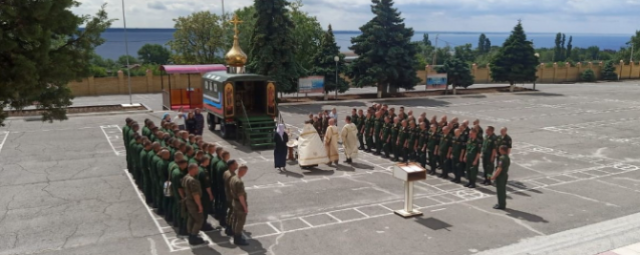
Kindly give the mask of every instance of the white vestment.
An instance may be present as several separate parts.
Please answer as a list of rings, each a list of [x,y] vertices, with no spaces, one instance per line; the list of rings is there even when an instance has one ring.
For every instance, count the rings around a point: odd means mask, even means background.
[[[315,128],[310,124],[305,124],[305,125],[298,139],[298,162],[300,166],[306,166],[317,165],[327,163],[327,154],[322,141]]]
[[[345,154],[347,158],[355,159],[357,157],[358,153],[359,142],[357,138],[358,131],[356,125],[352,123],[344,125],[341,131],[341,137],[343,144]]]

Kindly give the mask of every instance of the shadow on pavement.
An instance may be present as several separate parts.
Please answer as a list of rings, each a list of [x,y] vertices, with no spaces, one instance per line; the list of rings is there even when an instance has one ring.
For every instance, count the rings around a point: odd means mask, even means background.
[[[432,217],[426,218],[422,217],[418,217],[414,220],[418,223],[426,227],[435,231],[443,229],[450,231],[449,228],[453,226],[451,225],[438,219]]]
[[[548,97],[546,96],[553,97],[562,97],[566,95],[562,94],[553,93],[539,92],[530,92],[528,93],[513,93],[513,95],[522,96],[535,96]]]
[[[304,177],[304,175],[299,173],[288,171],[290,170],[281,170],[280,169],[279,174],[284,175],[287,177],[302,178]]]
[[[355,172],[356,169],[353,167],[349,165],[345,164],[338,164],[338,167],[337,165],[336,170],[341,171],[351,172]]]
[[[204,246],[194,247],[192,250],[193,254],[200,255],[217,255],[222,253],[215,250],[215,247],[219,247],[231,249],[239,249],[249,254],[266,254],[266,249],[262,246],[261,242],[255,239],[250,238],[252,233],[248,232],[245,232],[245,236],[247,236],[247,242],[250,244],[246,246],[238,246],[232,243],[233,241],[232,237],[222,236],[220,231],[218,231],[205,233],[209,236],[216,246],[214,247],[208,246]]]
[[[357,169],[368,170],[373,170],[375,167],[371,165],[360,163],[355,162],[350,164],[351,166],[357,168]]]
[[[323,170],[316,168],[312,168],[308,169],[305,169],[309,171],[307,171],[302,173],[306,176],[327,176],[332,175],[336,172],[333,170]]]
[[[507,212],[507,216],[512,217],[518,219],[522,219],[531,222],[535,222],[548,223],[548,221],[541,217],[537,215],[529,213],[516,210],[514,209],[508,208],[504,210]]]

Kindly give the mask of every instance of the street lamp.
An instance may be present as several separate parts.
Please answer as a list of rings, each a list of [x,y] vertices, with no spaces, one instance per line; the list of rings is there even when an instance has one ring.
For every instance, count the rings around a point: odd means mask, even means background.
[[[125,45],[126,59],[127,69],[128,81],[129,97],[130,101],[129,105],[132,105],[132,101],[131,84],[130,65],[129,61],[128,42],[126,26],[125,8],[124,1],[125,0],[122,0],[122,4],[123,20],[124,27]]]
[[[336,85],[335,92],[335,98],[337,101],[338,97],[338,64],[340,59],[339,56],[334,56],[334,60],[336,64],[336,74],[335,87]]]

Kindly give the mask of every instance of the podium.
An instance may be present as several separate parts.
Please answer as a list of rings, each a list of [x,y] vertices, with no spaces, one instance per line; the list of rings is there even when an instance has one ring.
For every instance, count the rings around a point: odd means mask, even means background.
[[[419,165],[414,163],[404,164],[406,163],[401,163],[394,166],[393,171],[393,176],[398,179],[404,181],[405,191],[405,198],[404,209],[394,211],[394,213],[401,216],[405,218],[411,217],[418,216],[422,215],[422,212],[413,209],[413,181],[426,180],[426,170]]]

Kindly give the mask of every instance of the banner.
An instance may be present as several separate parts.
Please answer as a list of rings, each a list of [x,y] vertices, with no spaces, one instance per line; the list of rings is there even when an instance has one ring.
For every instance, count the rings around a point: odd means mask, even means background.
[[[311,76],[307,77],[303,77],[299,79],[298,90],[299,93],[323,93],[324,91],[324,76]]]
[[[427,77],[427,82],[426,89],[435,89],[446,88],[447,82],[447,74],[429,74]]]

